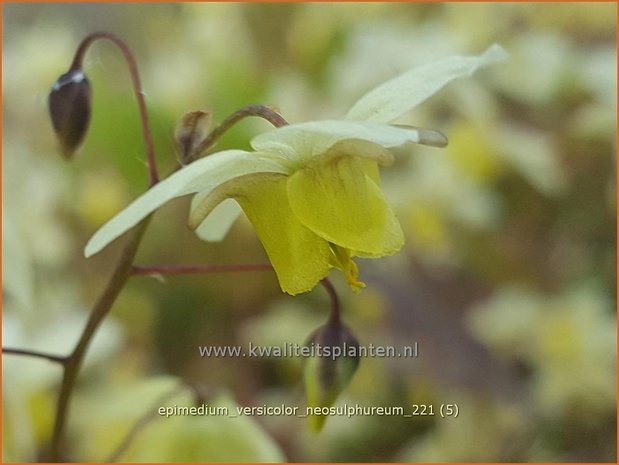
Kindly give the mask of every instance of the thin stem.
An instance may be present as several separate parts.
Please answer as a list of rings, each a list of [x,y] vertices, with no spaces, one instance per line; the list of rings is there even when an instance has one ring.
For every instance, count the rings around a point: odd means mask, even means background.
[[[260,271],[273,269],[271,264],[267,262],[266,263],[244,264],[222,264],[214,265],[210,264],[206,265],[202,264],[178,265],[153,265],[149,266],[133,265],[131,275],[138,276],[179,275],[184,274],[200,274],[232,272]],[[339,322],[341,317],[340,304],[338,296],[334,286],[328,278],[324,278],[320,283],[326,290],[332,303],[331,307],[330,318],[330,322]]]
[[[268,121],[275,127],[282,127],[289,123],[278,113],[265,105],[254,104],[241,108],[226,118],[221,124],[211,131],[211,132],[191,154],[188,158],[191,160],[199,157],[216,143],[216,142],[222,135],[239,121],[247,117],[254,116],[260,117]]]
[[[133,266],[131,274],[136,276],[145,275],[149,276],[166,275],[193,274],[232,272],[257,271],[264,270],[272,270],[272,265],[269,263],[257,263],[253,264],[238,264],[204,265],[164,265],[142,266]]]
[[[60,356],[42,352],[31,350],[2,347],[2,354],[15,355],[26,356],[40,358],[50,361],[62,364],[62,365],[66,364],[67,360],[67,356]]]
[[[89,318],[77,344],[71,355],[67,358],[57,405],[57,409],[50,451],[50,460],[56,462],[62,460],[62,447],[66,423],[69,412],[69,404],[78,373],[89,345],[95,333],[103,319],[107,315],[127,280],[131,275],[133,262],[140,243],[151,217],[149,216],[140,222],[133,230],[129,240],[125,247],[107,286],[99,298],[91,312]]]
[[[115,35],[107,32],[96,32],[83,39],[76,52],[70,71],[82,70],[82,65],[83,59],[90,45],[95,41],[99,39],[106,39],[114,43],[121,51],[128,66],[139,109],[145,147],[146,147],[150,187],[160,181],[156,164],[155,151],[144,96],[138,71],[136,61],[127,44],[121,39]]]
[[[18,349],[5,349],[3,352],[44,358],[56,362],[62,363],[64,370],[58,400],[53,432],[49,450],[49,461],[57,462],[63,459],[63,448],[67,421],[69,414],[71,398],[82,363],[89,346],[102,321],[109,312],[129,277],[133,275],[174,274],[244,271],[273,269],[270,264],[213,265],[207,266],[192,265],[178,266],[133,267],[133,262],[143,236],[151,217],[149,215],[134,228],[106,287],[94,306],[79,340],[72,353],[66,357],[58,357],[53,355]],[[69,71],[81,71],[84,57],[90,45],[98,39],[107,39],[114,43],[121,51],[128,65],[139,109],[148,164],[149,180],[151,187],[159,181],[154,148],[147,111],[136,62],[126,43],[115,35],[105,32],[97,32],[86,37],[79,46]],[[277,112],[260,105],[251,105],[234,113],[212,132],[193,154],[198,154],[212,146],[223,133],[240,120],[248,116],[261,116],[277,127],[288,124]],[[134,426],[129,435],[111,457],[115,458],[119,456],[148,419],[145,419]]]
[[[320,283],[321,283],[328,293],[332,303],[330,315],[329,320],[330,323],[340,323],[341,319],[340,302],[335,288],[331,282],[328,278],[324,278]]]

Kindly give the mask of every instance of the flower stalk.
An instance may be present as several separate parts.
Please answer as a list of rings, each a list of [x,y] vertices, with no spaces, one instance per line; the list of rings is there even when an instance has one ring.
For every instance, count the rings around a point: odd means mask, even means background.
[[[320,282],[327,290],[332,300],[331,311],[327,322],[312,333],[304,345],[312,347],[320,347],[324,352],[311,357],[304,361],[304,376],[307,401],[310,408],[319,408],[330,407],[337,399],[340,394],[351,381],[358,367],[360,361],[358,352],[359,344],[357,338],[349,327],[342,322],[338,297],[332,284],[327,278]],[[308,419],[310,429],[316,433],[321,431],[325,423],[326,417],[310,415]],[[349,348],[356,349],[353,355],[347,352]]]
[[[52,462],[65,461],[63,456],[64,434],[69,413],[71,396],[74,391],[74,386],[86,352],[99,326],[110,310],[131,274],[134,259],[151,217],[149,216],[142,221],[132,232],[131,236],[123,251],[109,282],[90,313],[88,321],[73,352],[67,357],[57,404],[57,410],[49,453],[49,460]]]
[[[169,265],[146,267],[134,266],[133,261],[150,220],[151,214],[139,222],[133,230],[129,240],[124,249],[109,282],[90,313],[88,321],[72,353],[64,357],[33,351],[9,348],[3,349],[3,353],[37,357],[60,363],[64,368],[51,442],[47,454],[51,463],[66,460],[66,450],[64,446],[66,425],[70,409],[70,403],[78,375],[88,348],[99,326],[109,312],[128,279],[133,275],[187,274],[195,273],[232,272],[273,269],[270,263],[196,266],[192,265],[179,266]],[[86,37],[79,46],[68,72],[63,75],[55,85],[50,96],[50,114],[66,154],[70,155],[77,147],[85,135],[90,117],[90,86],[82,70],[84,56],[92,43],[100,39],[108,39],[120,49],[128,66],[139,109],[143,136],[147,157],[149,181],[151,187],[160,182],[156,163],[154,145],[136,61],[126,43],[112,33],[98,32]],[[236,112],[226,119],[187,154],[183,161],[188,162],[197,154],[207,150],[229,129],[240,120],[248,116],[260,116],[278,127],[288,123],[278,114],[263,105],[251,105]],[[58,105],[65,114],[64,123],[68,119],[70,137],[68,141],[58,129],[64,127],[58,124]],[[68,90],[72,92],[68,99],[57,91],[62,85],[69,85]]]
[[[122,54],[128,66],[133,88],[139,109],[143,138],[146,151],[149,179],[149,185],[153,187],[159,180],[159,176],[156,161],[154,145],[145,101],[136,61],[131,51],[126,43],[116,35],[106,32],[96,32],[84,38],[77,50],[68,73],[75,72],[79,72],[83,73],[83,59],[90,46],[96,41],[100,39],[108,40],[118,47]]]
[[[194,274],[222,273],[229,272],[241,272],[250,271],[273,270],[271,263],[256,263],[254,264],[229,264],[205,265],[201,264],[189,265],[152,265],[148,266],[136,265],[132,267],[132,274],[136,276],[154,276],[171,275]]]
[[[262,118],[271,123],[274,127],[278,128],[289,124],[279,113],[265,105],[253,104],[242,108],[236,111],[225,119],[221,124],[211,131],[211,132],[194,150],[188,158],[190,160],[198,158],[202,156],[211,148],[224,133],[241,120],[247,117],[254,116]]]

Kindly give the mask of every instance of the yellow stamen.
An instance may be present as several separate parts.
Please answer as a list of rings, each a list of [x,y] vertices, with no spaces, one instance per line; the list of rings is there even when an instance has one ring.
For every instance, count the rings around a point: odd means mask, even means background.
[[[357,264],[352,260],[350,250],[341,247],[332,243],[328,243],[332,251],[331,264],[332,266],[341,270],[353,292],[358,293],[367,286],[365,283],[358,280],[359,272]]]

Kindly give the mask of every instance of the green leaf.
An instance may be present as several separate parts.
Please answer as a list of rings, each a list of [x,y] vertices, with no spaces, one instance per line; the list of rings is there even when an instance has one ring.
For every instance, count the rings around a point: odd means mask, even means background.
[[[479,56],[454,56],[418,67],[380,85],[363,96],[353,105],[346,116],[347,119],[380,122],[390,122],[409,111],[434,94],[454,79],[471,75],[481,67],[505,60],[508,55],[498,44],[494,44]]]
[[[258,154],[237,150],[229,150],[210,155],[191,164],[176,172],[150,189],[109,221],[93,235],[86,246],[84,256],[89,257],[98,252],[115,239],[130,229],[151,213],[173,198],[201,191],[206,192],[211,190],[220,184],[236,177],[250,173],[265,172],[283,173],[286,169],[279,163],[266,157],[262,157]]]

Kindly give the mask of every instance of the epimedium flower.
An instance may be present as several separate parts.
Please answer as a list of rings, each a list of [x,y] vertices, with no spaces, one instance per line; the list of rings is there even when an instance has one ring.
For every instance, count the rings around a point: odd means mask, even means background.
[[[194,193],[188,224],[203,240],[220,241],[242,209],[256,231],[274,268],[283,291],[293,295],[310,290],[334,268],[340,269],[354,291],[365,286],[358,278],[359,272],[353,257],[375,258],[394,254],[403,246],[404,238],[398,220],[380,190],[379,166],[388,166],[394,158],[389,149],[412,143],[444,147],[448,141],[439,131],[389,124],[457,78],[471,75],[479,68],[504,59],[506,54],[500,46],[494,45],[478,56],[455,56],[416,68],[380,85],[359,99],[343,119],[317,121],[288,125],[259,134],[250,141],[253,151],[227,150],[215,153],[189,164],[154,186],[99,229],[87,244],[85,251],[87,257],[96,253],[172,198]]]

